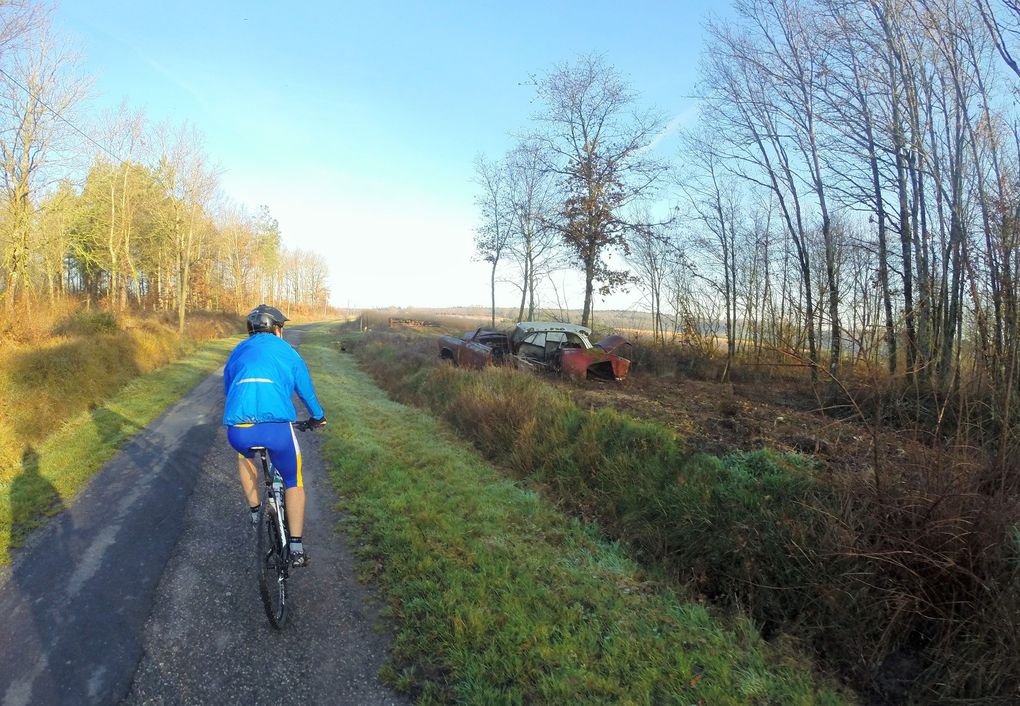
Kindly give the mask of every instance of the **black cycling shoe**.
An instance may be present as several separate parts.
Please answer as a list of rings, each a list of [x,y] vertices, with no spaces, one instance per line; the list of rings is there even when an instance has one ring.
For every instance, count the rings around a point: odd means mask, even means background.
[[[306,552],[303,551],[299,552],[294,552],[292,551],[290,555],[290,565],[294,568],[301,568],[306,567],[310,564],[310,560]]]

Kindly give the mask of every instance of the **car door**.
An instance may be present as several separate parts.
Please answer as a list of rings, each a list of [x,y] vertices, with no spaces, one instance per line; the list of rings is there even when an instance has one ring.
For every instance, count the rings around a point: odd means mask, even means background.
[[[546,332],[536,332],[525,337],[518,348],[517,354],[519,357],[535,363],[544,364],[546,357]]]

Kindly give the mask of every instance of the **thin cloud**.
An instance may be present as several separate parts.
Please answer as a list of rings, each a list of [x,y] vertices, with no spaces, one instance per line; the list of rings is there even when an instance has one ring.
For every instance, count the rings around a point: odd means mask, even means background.
[[[695,117],[697,113],[697,104],[692,104],[684,110],[672,117],[660,131],[650,142],[648,146],[649,149],[655,149],[672,134],[676,132]]]

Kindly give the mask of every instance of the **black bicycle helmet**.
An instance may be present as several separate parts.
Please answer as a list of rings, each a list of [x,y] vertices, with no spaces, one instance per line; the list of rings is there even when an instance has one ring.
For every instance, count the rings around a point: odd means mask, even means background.
[[[284,323],[289,320],[285,315],[276,308],[263,304],[261,304],[251,311],[247,318],[247,327],[249,335],[253,335],[257,333],[272,333],[275,327],[283,327]]]

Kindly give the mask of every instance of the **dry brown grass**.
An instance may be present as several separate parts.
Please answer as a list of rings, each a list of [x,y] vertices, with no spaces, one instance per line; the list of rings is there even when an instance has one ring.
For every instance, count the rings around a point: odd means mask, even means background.
[[[94,408],[134,378],[169,363],[201,342],[239,331],[240,325],[235,317],[218,314],[195,313],[190,316],[187,335],[183,338],[177,335],[175,316],[167,313],[133,313],[117,315],[101,311],[83,311],[80,303],[65,299],[50,307],[33,306],[29,315],[24,311],[8,320],[7,329],[0,345],[0,468],[15,468],[26,445],[36,444],[67,420],[83,411]]]

